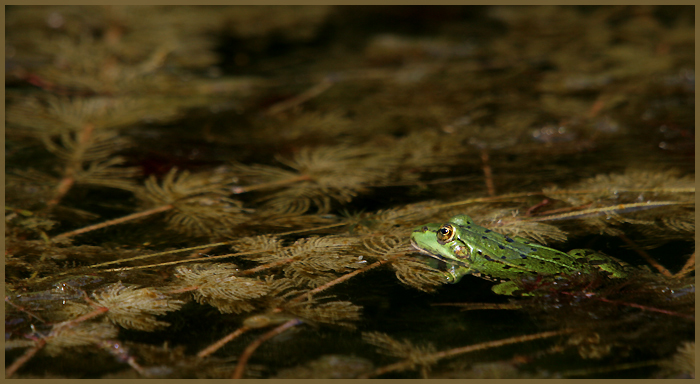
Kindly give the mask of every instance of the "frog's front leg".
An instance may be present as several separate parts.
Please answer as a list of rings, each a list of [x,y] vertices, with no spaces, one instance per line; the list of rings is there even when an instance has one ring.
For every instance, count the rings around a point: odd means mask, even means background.
[[[500,295],[506,295],[513,296],[514,292],[522,288],[514,281],[506,281],[493,286],[492,289],[493,292]]]
[[[453,264],[448,264],[448,269],[444,274],[446,281],[453,284],[459,282],[463,276],[470,274],[474,271],[470,268]]]

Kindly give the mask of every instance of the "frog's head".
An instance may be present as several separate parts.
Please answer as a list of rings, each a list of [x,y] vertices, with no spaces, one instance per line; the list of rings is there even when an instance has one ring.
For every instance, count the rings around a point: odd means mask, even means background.
[[[457,226],[466,226],[470,225],[474,223],[470,216],[464,214],[460,214],[453,217],[448,222]]]
[[[465,220],[470,221],[469,217],[465,215],[455,216],[450,222],[444,224],[436,223],[432,223],[421,226],[414,229],[411,235],[411,243],[414,248],[421,252],[445,262],[467,266],[470,253],[470,249],[465,242],[460,239],[460,228],[458,223],[463,223]],[[454,219],[459,220],[454,223]]]

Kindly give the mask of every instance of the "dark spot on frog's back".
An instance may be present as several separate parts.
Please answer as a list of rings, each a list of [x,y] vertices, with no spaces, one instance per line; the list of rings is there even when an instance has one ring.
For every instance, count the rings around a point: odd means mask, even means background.
[[[498,244],[498,246],[501,250],[505,249],[505,246],[501,245],[503,244]]]
[[[601,265],[606,263],[608,261],[602,260],[589,260],[589,264],[592,265]]]
[[[528,256],[524,254],[520,254],[520,257],[524,259],[528,258],[526,257]]]
[[[514,242],[514,241],[513,239],[509,237],[505,237],[505,240],[510,243]]]
[[[485,233],[488,233],[493,232],[491,230],[487,229],[486,228]]]

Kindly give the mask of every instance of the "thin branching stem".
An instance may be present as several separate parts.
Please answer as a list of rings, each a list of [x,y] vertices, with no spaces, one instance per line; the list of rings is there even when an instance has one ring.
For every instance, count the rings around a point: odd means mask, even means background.
[[[197,290],[201,287],[197,286],[188,286],[190,287],[185,287],[178,289],[170,291],[164,292],[167,294],[175,294],[189,292]]]
[[[485,178],[485,182],[489,196],[496,196],[494,181],[493,183],[493,178],[492,169],[490,165],[490,160],[488,150],[487,148],[483,148],[481,151],[482,168]]]
[[[539,212],[537,216],[543,216],[550,215],[558,213],[575,211],[588,208],[593,204],[591,203],[573,207],[567,207],[556,209],[540,212]],[[527,216],[531,216],[533,215],[529,215]]]
[[[611,300],[605,298],[599,297],[595,297],[594,299],[612,304],[628,306],[648,311],[656,312],[665,314],[689,319],[694,321],[694,316],[673,311],[666,310],[658,308],[651,307],[638,304]]]
[[[262,183],[241,187],[236,187],[232,188],[233,194],[240,194],[252,191],[261,189],[274,188],[287,185],[296,183],[302,181],[307,181],[313,179],[308,175],[302,175],[293,177],[281,180]]]
[[[274,115],[284,111],[288,109],[296,107],[318,96],[330,88],[334,83],[330,78],[324,78],[321,82],[317,84],[300,94],[287,100],[281,102],[273,105],[267,110],[267,114]]]
[[[144,255],[102,263],[96,264],[89,266],[89,268],[94,268],[121,263],[138,260],[154,257],[165,255],[185,252],[193,250],[197,250],[231,244],[234,241],[228,241],[222,242],[202,245],[198,246],[167,251]]]
[[[683,277],[694,270],[695,270],[695,253],[693,253],[678,273],[674,275],[674,278],[681,278]]]
[[[20,368],[36,354],[40,350],[45,346],[46,340],[42,338],[38,340],[36,345],[34,347],[30,348],[21,356],[10,365],[6,370],[6,378],[12,377],[16,371]]]
[[[253,353],[262,343],[279,334],[280,334],[290,328],[302,323],[302,321],[298,319],[292,319],[264,334],[248,345],[239,358],[238,363],[231,379],[239,379],[243,378],[245,367],[249,359]]]
[[[560,372],[559,375],[563,377],[581,376],[585,376],[602,373],[619,371],[650,366],[654,366],[662,364],[664,360],[648,360],[650,361],[635,362],[631,363],[619,364],[611,366],[606,367],[594,368],[589,368],[585,369],[575,370]]]
[[[55,325],[51,333],[51,337],[64,329],[72,327],[80,323],[90,319],[101,315],[109,311],[109,308],[105,307],[98,307],[93,311],[77,318],[60,323]]]
[[[505,303],[438,303],[434,304],[431,304],[431,306],[449,306],[460,307],[462,311],[473,310],[514,310],[523,308],[520,304]]]
[[[77,324],[100,315],[108,311],[108,308],[104,307],[99,307],[94,311],[74,319],[57,324],[53,328],[49,335],[38,340],[36,345],[28,350],[9,367],[6,370],[6,378],[10,377],[22,366],[36,354],[39,350],[43,348],[48,340],[54,337],[67,328],[73,327]]]
[[[576,329],[563,329],[563,330],[543,332],[534,334],[518,336],[461,347],[439,352],[425,356],[422,358],[436,361],[444,358],[466,353],[487,349],[534,340],[547,338],[560,335],[571,333],[576,331]],[[368,378],[382,375],[391,372],[404,370],[416,364],[410,359],[379,368],[372,372],[359,378]]]
[[[200,358],[204,358],[212,354],[229,342],[243,334],[253,328],[246,326],[241,326],[233,332],[202,350],[196,355]]]
[[[17,305],[11,302],[8,296],[5,297],[5,302],[7,303],[18,310],[26,313],[30,316],[33,317],[43,323],[46,323],[46,321],[42,319],[42,318],[23,307]]]
[[[219,246],[228,245],[233,243],[237,240],[235,240],[216,243],[206,244],[198,246],[168,251],[160,252],[152,254],[144,255],[97,264],[89,266],[90,268],[94,268],[103,266],[144,259],[164,255],[178,253],[201,249],[218,247]],[[302,229],[275,234],[278,236],[284,236],[286,235],[312,231],[326,229],[345,225],[345,223],[338,223],[329,225],[311,228]],[[249,252],[243,252],[224,256],[229,257],[232,255],[245,255],[258,253],[263,251],[253,251]]]
[[[662,274],[667,277],[672,277],[671,271],[669,271],[655,260],[645,251],[634,242],[623,234],[621,234],[617,236],[619,237],[644,259],[648,263],[655,268]]]
[[[163,263],[142,266],[126,267],[102,270],[105,272],[115,272],[131,270],[152,268],[160,266],[172,265],[192,262],[213,260],[233,257],[238,256],[255,254],[265,252],[264,250],[257,250],[255,251],[243,252],[197,258],[186,259]],[[120,263],[130,261],[144,259],[167,254],[178,253],[197,249],[201,249],[209,247],[214,247],[233,243],[235,240],[230,241],[204,245],[181,249],[134,257],[133,258],[117,260],[90,266],[90,268]],[[337,223],[328,225],[291,231],[280,233],[275,235],[279,236],[319,230],[342,226],[346,225],[346,223]]]
[[[115,225],[124,223],[133,220],[167,211],[175,207],[171,204],[168,204],[151,209],[139,212],[115,219],[81,228],[60,234],[54,237],[54,239],[71,237],[92,231]]]
[[[254,252],[247,252],[227,254],[223,255],[211,256],[199,258],[178,260],[174,261],[148,265],[128,267],[116,268],[101,270],[104,272],[117,272],[133,270],[146,269],[158,267],[163,266],[174,265],[193,262],[215,260],[234,257],[235,256],[259,253],[259,250]]]
[[[289,303],[298,302],[302,300],[315,294],[325,290],[335,285],[345,281],[359,274],[384,264],[389,263],[394,259],[404,254],[397,254],[366,266],[362,268],[346,274],[327,283],[322,285],[299,296],[289,301],[291,302]]]
[[[570,219],[576,219],[584,217],[595,216],[604,214],[621,213],[625,211],[633,211],[637,210],[658,208],[662,207],[678,205],[695,204],[692,202],[665,201],[651,201],[649,202],[640,203],[618,204],[604,207],[594,208],[554,215],[531,217],[522,220],[527,221],[546,221]]]
[[[260,265],[256,267],[242,271],[237,275],[243,276],[252,274],[268,269],[274,268],[291,262],[297,259],[302,256],[298,256],[294,257],[288,258],[269,263]]]
[[[516,193],[494,196],[474,198],[432,206],[435,208],[447,208],[455,206],[486,202],[505,200],[511,200],[515,198],[538,196],[546,195],[543,192],[526,192],[522,193]],[[619,193],[695,193],[695,187],[689,188],[653,188],[631,189],[620,189],[616,191]],[[585,195],[602,192],[602,190],[558,190],[554,191],[548,191],[546,194],[554,196],[559,195]],[[656,202],[665,205],[674,205],[691,204],[694,202],[678,202],[672,201],[670,202]],[[636,203],[638,207],[649,205],[651,203]]]
[[[75,177],[81,169],[83,156],[87,148],[89,147],[95,127],[94,125],[88,123],[83,126],[78,136],[78,141],[75,152],[72,157],[73,157],[67,164],[62,178],[59,182],[56,188],[53,196],[47,203],[47,207],[50,209],[57,205],[70,190],[76,181]]]

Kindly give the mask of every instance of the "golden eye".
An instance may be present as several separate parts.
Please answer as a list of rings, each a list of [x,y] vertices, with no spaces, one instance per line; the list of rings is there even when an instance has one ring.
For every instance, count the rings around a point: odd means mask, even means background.
[[[452,241],[455,235],[455,230],[453,226],[449,224],[444,224],[437,232],[437,239],[439,243],[444,244],[448,242]]]

